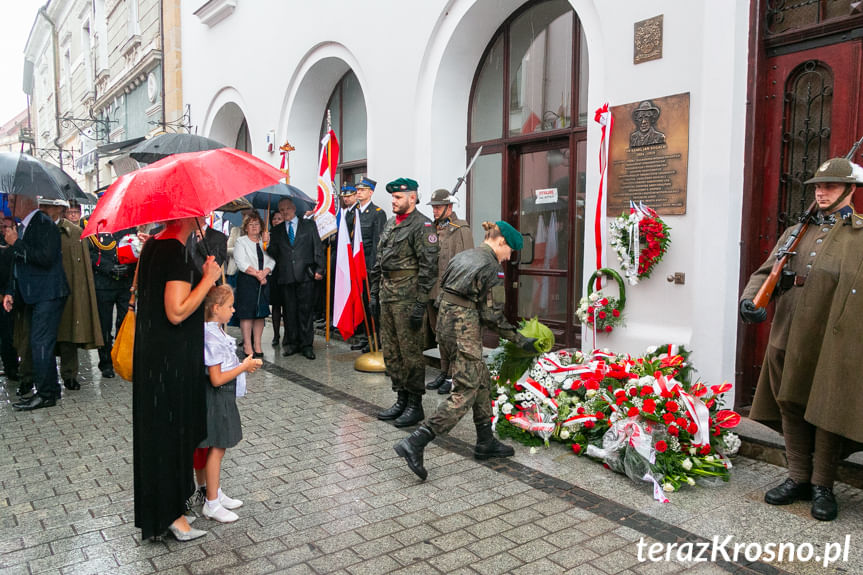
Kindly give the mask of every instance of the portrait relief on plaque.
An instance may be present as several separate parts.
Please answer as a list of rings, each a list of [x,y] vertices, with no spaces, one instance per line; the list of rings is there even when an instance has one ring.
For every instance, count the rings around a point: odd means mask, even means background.
[[[629,208],[630,202],[642,203],[654,209],[661,215],[680,215],[686,213],[686,195],[689,123],[689,92],[665,97],[648,99],[610,108],[615,122],[610,144],[609,159],[607,213],[615,218]]]

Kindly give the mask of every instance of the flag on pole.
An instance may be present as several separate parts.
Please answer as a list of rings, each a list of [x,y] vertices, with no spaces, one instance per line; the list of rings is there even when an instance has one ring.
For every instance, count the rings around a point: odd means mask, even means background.
[[[355,207],[354,231],[352,255],[353,271],[354,281],[360,295],[363,293],[363,283],[367,275],[362,233],[360,223],[360,210]]]
[[[347,229],[345,213],[342,213],[339,225],[336,255],[335,288],[333,302],[333,326],[337,328],[344,340],[349,339],[354,333],[357,326],[362,320],[362,307],[361,292],[356,289],[353,268],[354,255]],[[357,312],[360,316],[357,321]]]
[[[339,145],[334,132],[331,128],[321,141],[321,148],[317,189],[317,204],[314,210],[314,217],[318,230],[321,239],[325,239],[335,233],[338,229],[336,222],[336,204],[333,189],[333,182],[339,154]]]

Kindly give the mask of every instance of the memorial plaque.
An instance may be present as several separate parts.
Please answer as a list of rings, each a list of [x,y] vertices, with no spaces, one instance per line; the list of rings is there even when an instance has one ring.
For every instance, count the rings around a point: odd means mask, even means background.
[[[633,46],[634,50],[633,63],[638,64],[645,62],[662,58],[663,38],[663,15],[659,15],[655,17],[634,23],[634,31]]]
[[[689,92],[650,100],[645,100],[611,108],[614,121],[609,153],[607,214],[616,217],[629,208],[630,201],[643,203],[657,211],[661,215],[678,215],[686,213],[686,197],[689,119]]]

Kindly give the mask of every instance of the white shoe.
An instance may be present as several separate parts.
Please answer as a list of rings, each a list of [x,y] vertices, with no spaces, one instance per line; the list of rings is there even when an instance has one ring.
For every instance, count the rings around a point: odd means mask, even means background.
[[[238,520],[238,515],[226,509],[220,504],[213,510],[210,509],[209,504],[205,504],[202,509],[202,513],[207,519],[211,519],[223,523],[231,523]]]
[[[227,496],[223,492],[220,497],[219,502],[221,506],[228,510],[232,510],[240,507],[243,505],[243,501],[238,499],[234,499]]]

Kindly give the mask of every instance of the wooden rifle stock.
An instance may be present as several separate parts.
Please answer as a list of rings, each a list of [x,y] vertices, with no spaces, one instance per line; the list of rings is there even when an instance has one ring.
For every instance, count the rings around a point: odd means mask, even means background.
[[[817,202],[813,202],[805,214],[804,214],[796,228],[787,239],[785,245],[781,247],[777,253],[777,260],[774,264],[770,273],[753,299],[753,303],[757,309],[764,308],[768,305],[777,284],[781,277],[783,269],[787,262],[790,255],[793,255],[800,241],[805,234],[812,216],[817,211]]]

